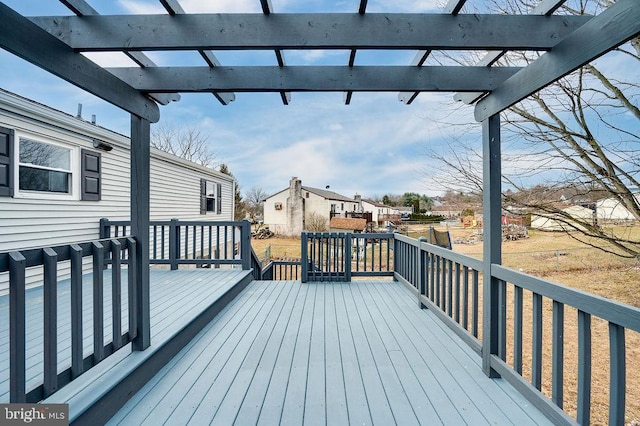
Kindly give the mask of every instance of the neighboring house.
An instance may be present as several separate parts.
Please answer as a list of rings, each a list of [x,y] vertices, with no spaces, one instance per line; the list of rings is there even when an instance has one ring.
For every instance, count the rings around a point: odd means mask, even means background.
[[[614,198],[600,199],[596,203],[596,209],[597,217],[599,222],[611,222],[615,223],[624,222],[631,222],[636,220],[632,213],[618,200]],[[636,195],[636,199],[638,199],[639,195]]]
[[[329,228],[330,232],[344,232],[359,233],[364,231],[366,227],[367,223],[366,219],[358,218],[354,218],[334,217],[330,219]]]
[[[296,177],[291,179],[289,187],[278,192],[265,199],[264,208],[264,223],[268,225],[271,231],[281,235],[298,236],[305,228],[305,220],[312,214],[325,218],[327,225],[333,216],[345,216],[347,212],[359,212],[359,200],[346,197],[332,191],[302,186],[302,181]]]
[[[127,137],[70,115],[0,89],[0,251],[5,252],[33,247],[52,246],[98,239],[100,219],[130,220],[130,141]],[[152,148],[150,162],[151,169],[150,190],[150,217],[151,221],[167,219],[229,221],[234,217],[234,180],[229,176]],[[5,277],[0,276],[0,290],[6,283]]]
[[[563,222],[567,219],[562,219],[560,215],[556,215],[557,219],[553,217],[543,217],[538,215],[532,214],[531,219],[531,229],[538,229],[548,231],[562,231],[566,230],[569,231],[580,227],[571,225]],[[572,217],[584,221],[590,221],[594,220],[594,210],[581,206],[574,205],[561,210]]]
[[[382,203],[370,200],[363,199],[361,203],[363,211],[372,212],[372,221],[379,225],[384,225],[384,222],[387,221],[400,220],[400,218],[397,214],[393,214],[393,207],[388,206]]]

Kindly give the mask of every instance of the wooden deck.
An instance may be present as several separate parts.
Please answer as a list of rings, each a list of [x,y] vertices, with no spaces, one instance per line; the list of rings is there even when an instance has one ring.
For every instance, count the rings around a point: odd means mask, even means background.
[[[247,276],[248,272],[237,269],[186,269],[175,271],[152,269],[150,273],[151,325],[152,345],[159,345],[188,324],[221,296],[225,292]],[[27,344],[27,390],[42,382],[43,368],[43,298],[42,287],[27,290]],[[60,281],[58,287],[58,372],[71,365],[70,298],[70,280]],[[9,307],[8,296],[1,296],[0,301],[0,402],[9,402]],[[83,305],[84,309],[83,322],[85,355],[91,353],[93,341],[92,312],[92,275],[88,274],[83,277]],[[107,269],[104,273],[104,340],[108,343],[111,339],[112,328],[111,313],[111,271]],[[94,368],[80,377],[79,382],[86,382],[93,379],[97,371],[104,371],[130,354],[130,347],[126,346],[117,353],[103,361]],[[122,326],[125,331],[128,326],[128,318],[126,285],[123,285],[123,298]],[[75,382],[62,389],[59,393],[78,392]],[[126,283],[126,268],[123,272],[123,283]]]
[[[414,297],[400,283],[388,281],[356,281],[349,283],[302,283],[295,281],[254,281],[206,327],[112,417],[109,425],[204,424],[266,424],[380,425],[445,424],[548,424],[548,420],[502,379],[489,379],[481,371],[480,358],[428,310],[420,310]]]

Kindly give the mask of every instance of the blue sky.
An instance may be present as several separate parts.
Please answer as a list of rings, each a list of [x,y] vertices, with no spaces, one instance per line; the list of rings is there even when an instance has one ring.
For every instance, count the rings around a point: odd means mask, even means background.
[[[351,104],[345,107],[342,93],[293,93],[290,105],[284,107],[277,93],[254,94],[237,92],[235,102],[223,107],[211,94],[183,94],[180,101],[160,108],[162,122],[172,127],[196,127],[206,134],[218,161],[226,163],[244,190],[257,185],[270,194],[286,187],[292,175],[301,178],[304,185],[331,189],[348,196],[358,193],[368,197],[390,193],[416,192],[437,195],[440,191],[437,173],[431,172],[430,160],[424,153],[429,149],[438,149],[461,137],[467,142],[479,145],[481,125],[458,127],[454,124],[473,123],[473,107],[454,103],[450,93],[423,93],[409,106],[398,101],[397,93],[354,93]],[[129,135],[129,114],[59,79],[0,49],[0,87],[74,115],[79,102],[83,104],[83,117],[88,120],[95,113],[99,125]],[[274,12],[356,12],[359,2],[355,0],[272,0]],[[244,12],[261,13],[260,0],[180,0],[185,12]],[[165,13],[158,0],[89,0],[90,4],[102,14]],[[443,0],[399,0],[395,1],[369,0],[367,12],[440,12],[443,6]],[[345,51],[284,51],[286,60],[289,65],[347,65],[349,52]],[[71,14],[56,0],[7,0],[3,2],[24,15],[48,15]],[[359,51],[355,64],[408,65],[415,55],[415,51]],[[276,65],[275,54],[268,52],[215,52],[222,65]],[[186,64],[204,65],[202,58],[195,52],[149,53],[158,65]],[[120,52],[87,55],[102,66],[133,66],[132,62]]]

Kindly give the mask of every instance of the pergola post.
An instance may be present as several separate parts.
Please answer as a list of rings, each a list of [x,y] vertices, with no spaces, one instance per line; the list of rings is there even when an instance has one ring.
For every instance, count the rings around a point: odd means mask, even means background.
[[[135,253],[137,266],[136,271],[135,281],[137,324],[137,335],[133,341],[133,351],[141,351],[150,346],[150,307],[149,274],[149,247],[150,187],[150,121],[131,114],[131,187],[130,191],[131,201],[130,211],[131,215],[131,233],[137,243],[137,249]]]
[[[491,264],[501,264],[501,243],[502,239],[501,222],[501,158],[500,135],[500,114],[495,114],[482,122],[483,148],[483,300],[483,313],[482,364],[484,373],[490,377],[500,377],[491,367],[491,355],[498,355],[499,343],[499,280],[491,275]]]

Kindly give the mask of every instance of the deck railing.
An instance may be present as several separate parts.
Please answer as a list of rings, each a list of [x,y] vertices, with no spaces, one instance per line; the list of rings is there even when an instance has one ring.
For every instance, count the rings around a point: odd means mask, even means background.
[[[481,275],[483,262],[418,240],[395,234],[394,249],[395,278],[411,287],[418,297],[418,303],[438,316],[478,353],[491,353],[490,362],[491,369],[510,383],[556,423],[590,424],[593,368],[609,370],[609,425],[625,425],[627,361],[625,331],[640,332],[640,309],[625,305],[513,270],[497,264],[491,264],[491,280]],[[572,418],[563,410],[565,399],[565,348],[571,346],[577,350],[576,419]],[[593,360],[591,320],[596,318],[608,323],[609,353]],[[577,315],[571,320],[578,332],[575,340],[569,340],[570,333],[565,333],[569,319],[565,314],[568,308]],[[544,394],[542,388],[543,364],[550,366],[550,392]],[[483,281],[497,287],[483,292]],[[523,332],[524,325],[530,322],[531,336]],[[543,330],[551,330],[551,339],[543,339]],[[551,315],[545,313],[543,306],[551,306]],[[529,381],[523,373],[525,364],[530,376]],[[524,355],[525,348],[531,348],[530,357]],[[483,330],[490,338],[482,337]]]
[[[390,233],[314,233],[302,232],[302,281],[350,281],[352,277],[363,276],[393,276],[392,245],[394,235]]]
[[[33,403],[47,397],[137,337],[137,313],[139,309],[134,282],[136,263],[136,241],[132,238],[115,238],[89,242],[0,253],[0,272],[9,272],[10,277],[9,300],[9,327],[10,367],[9,390],[10,403]],[[44,356],[42,381],[32,389],[27,389],[27,358],[26,281],[27,269],[42,267],[43,285],[43,316],[42,333]],[[59,324],[58,267],[62,262],[70,266],[70,325]],[[110,253],[113,260],[111,267],[111,342],[104,343],[105,312],[104,275],[103,261],[106,253]],[[59,355],[58,328],[70,327],[71,343],[71,358],[69,367],[59,372]],[[83,312],[83,265],[91,265],[92,275],[92,301],[90,313]],[[92,316],[93,332],[93,349],[89,355],[84,355],[83,340],[87,335],[83,330],[83,318],[86,314]],[[128,285],[124,290],[122,284],[122,258],[128,262]],[[122,314],[128,310],[128,324],[123,331]],[[128,305],[123,304],[123,291],[127,293]]]
[[[219,267],[223,265],[240,265],[247,270],[251,268],[250,225],[248,221],[221,221],[217,222],[209,221],[186,221],[174,219],[170,220],[150,222],[150,264],[169,265],[172,270],[178,269],[179,265],[195,265],[201,267]],[[111,221],[107,219],[100,219],[100,234],[101,238],[116,237],[123,235],[129,235],[130,227],[130,221]]]
[[[300,260],[270,260],[262,271],[262,280],[301,280],[302,272],[302,264]]]

